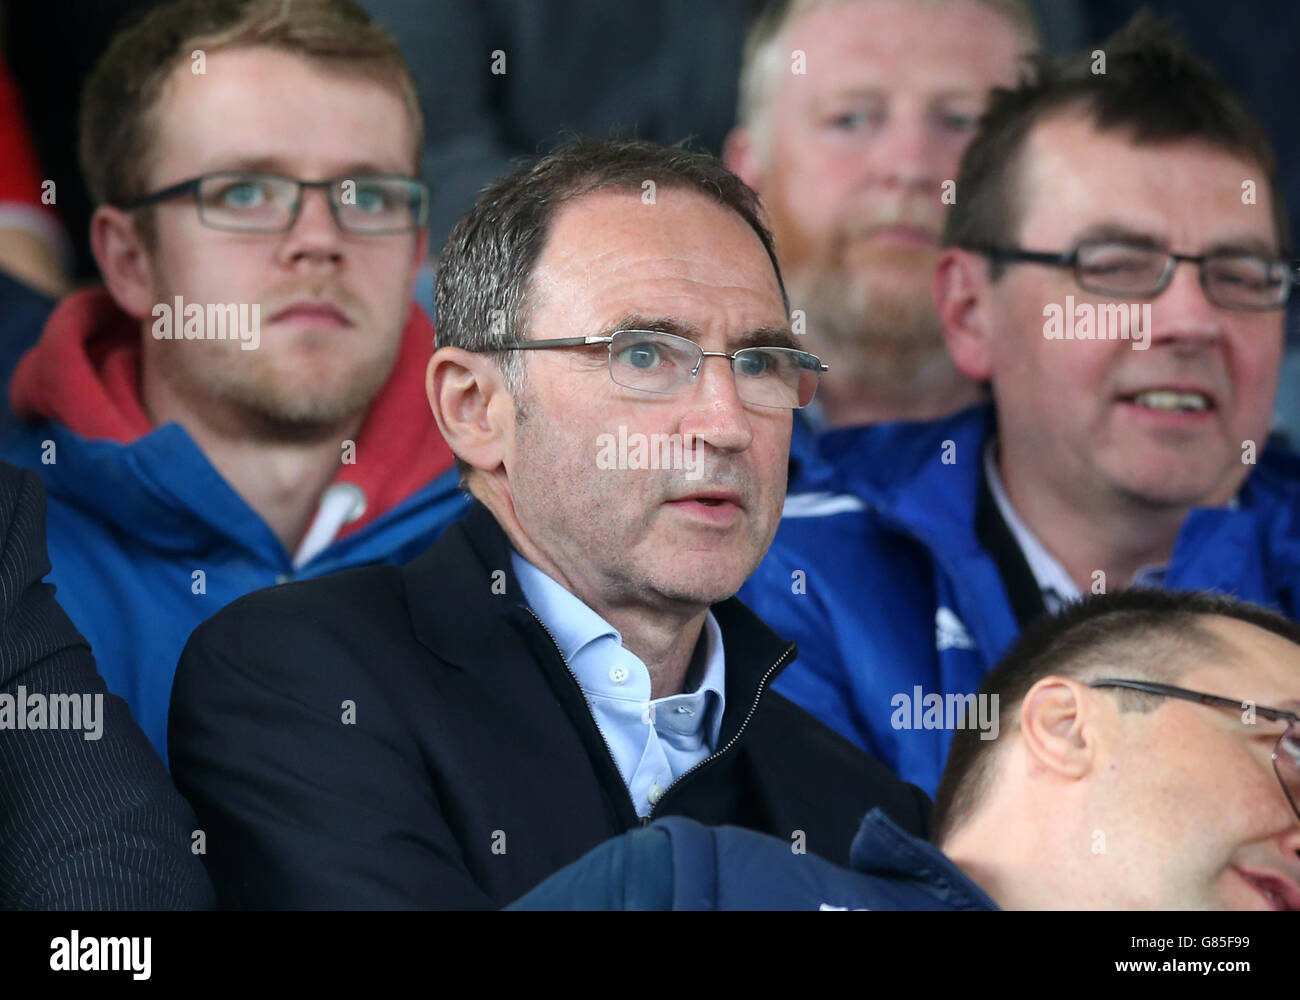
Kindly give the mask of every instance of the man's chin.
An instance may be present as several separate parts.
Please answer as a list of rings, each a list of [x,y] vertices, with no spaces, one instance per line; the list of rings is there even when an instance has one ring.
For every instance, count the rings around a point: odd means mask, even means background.
[[[734,596],[746,578],[739,573],[703,566],[697,567],[683,567],[684,572],[679,572],[675,569],[673,573],[660,580],[656,589],[662,597],[676,602],[701,606],[711,606]]]
[[[1173,469],[1162,469],[1157,464],[1134,472],[1130,475],[1120,477],[1121,490],[1153,507],[1176,508],[1188,508],[1198,506],[1221,506],[1226,502],[1215,495],[1225,490],[1221,478],[1209,472],[1198,474],[1185,468]]]
[[[369,385],[321,383],[303,384],[295,380],[278,380],[273,384],[249,384],[228,385],[224,394],[227,400],[245,410],[250,416],[268,426],[284,429],[298,428],[304,430],[334,426],[348,420],[368,407],[375,393]]]

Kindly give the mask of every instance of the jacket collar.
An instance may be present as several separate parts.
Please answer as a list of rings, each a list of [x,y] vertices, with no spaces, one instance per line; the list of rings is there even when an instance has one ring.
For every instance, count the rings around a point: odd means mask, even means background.
[[[440,658],[466,670],[491,669],[517,656],[520,630],[532,637],[532,649],[544,652],[551,642],[537,619],[528,608],[511,562],[512,544],[489,510],[475,500],[464,517],[449,528],[434,546],[402,568],[412,626],[418,640]],[[779,637],[734,596],[710,607],[722,631],[725,660],[726,710],[720,740],[723,745],[743,722],[766,675],[768,685],[794,658],[797,648]]]
[[[997,904],[940,850],[927,842],[909,835],[896,825],[880,808],[876,806],[865,816],[851,846],[850,865],[854,870],[870,876],[914,882],[949,905],[959,909],[997,910]]]

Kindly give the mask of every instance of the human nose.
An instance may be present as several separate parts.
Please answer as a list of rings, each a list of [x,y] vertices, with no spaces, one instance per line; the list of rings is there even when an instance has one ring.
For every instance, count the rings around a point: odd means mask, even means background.
[[[918,109],[900,109],[891,114],[881,133],[873,151],[876,177],[884,184],[906,189],[930,186],[943,171],[945,156],[943,145],[936,136],[927,116]]]
[[[692,384],[687,390],[688,407],[680,422],[683,435],[691,434],[721,451],[742,451],[748,448],[753,439],[751,419],[744,402],[739,396],[731,359],[725,355],[706,353],[700,359]]]
[[[336,222],[328,189],[304,186],[300,190],[295,217],[284,238],[281,256],[286,263],[292,264],[303,260],[334,263],[342,259],[342,234]]]
[[[1200,265],[1192,261],[1176,260],[1172,276],[1163,291],[1156,296],[1152,308],[1152,343],[1167,344],[1190,354],[1212,346],[1223,336],[1224,311],[1210,301],[1203,286]]]

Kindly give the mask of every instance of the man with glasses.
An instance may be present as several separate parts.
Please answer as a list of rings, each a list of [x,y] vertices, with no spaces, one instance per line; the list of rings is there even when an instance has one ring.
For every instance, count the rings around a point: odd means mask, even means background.
[[[851,872],[812,858],[791,858],[780,843],[743,830],[707,828],[675,817],[607,844],[555,876],[516,905],[525,909],[618,909],[831,908],[916,909],[1300,910],[1300,625],[1268,610],[1223,596],[1135,589],[1083,600],[1033,623],[984,682],[980,697],[994,700],[1002,721],[999,740],[986,741],[973,729],[957,733],[935,803],[931,844],[907,835],[878,811],[866,815],[855,842]]]
[[[96,203],[91,240],[106,288],[75,293],[61,304],[15,374],[10,402],[29,426],[5,457],[40,471],[49,489],[49,545],[58,598],[91,645],[110,690],[124,697],[156,749],[165,756],[168,703],[177,658],[193,627],[238,596],[277,583],[368,563],[402,561],[427,547],[464,508],[448,449],[426,407],[422,373],[433,348],[433,327],[411,298],[425,250],[428,193],[416,170],[422,124],[414,89],[396,43],[349,0],[184,0],[158,7],[113,40],[85,86],[80,131],[83,172]]]
[[[967,377],[988,383],[993,402],[940,422],[838,432],[824,443],[836,477],[824,494],[792,496],[771,554],[742,595],[760,615],[798,642],[803,655],[777,688],[929,791],[937,784],[952,729],[922,721],[925,698],[971,692],[1028,621],[1074,598],[1138,584],[1221,591],[1300,614],[1300,464],[1292,454],[1265,448],[1283,343],[1283,309],[1293,284],[1291,236],[1273,179],[1272,152],[1260,126],[1216,77],[1156,26],[1139,22],[1104,45],[1105,73],[1094,72],[1092,54],[1042,62],[1034,79],[996,97],[963,161],[935,283],[936,301],[953,361]]]
[[[208,864],[223,905],[254,907],[486,907],[503,905],[603,840],[667,814],[748,827],[782,838],[792,851],[844,861],[862,808],[879,804],[915,833],[925,829],[927,799],[769,687],[797,652],[732,596],[765,553],[780,516],[793,411],[813,400],[823,365],[797,346],[770,240],[753,193],[711,156],[636,141],[572,143],[493,184],[449,236],[436,281],[440,341],[427,375],[429,402],[477,503],[433,548],[402,569],[376,567],[263,592],[237,602],[196,630],[178,669],[170,735],[174,775],[209,836]]]

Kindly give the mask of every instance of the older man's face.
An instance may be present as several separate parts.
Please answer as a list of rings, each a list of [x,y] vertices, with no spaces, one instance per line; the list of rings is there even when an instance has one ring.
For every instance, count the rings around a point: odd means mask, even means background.
[[[511,499],[522,530],[562,572],[575,592],[611,604],[708,604],[732,595],[758,564],[775,532],[785,492],[792,410],[751,405],[740,400],[727,359],[704,357],[696,380],[674,395],[657,395],[613,383],[607,349],[603,346],[530,352],[519,407],[523,414],[505,462]],[[774,269],[755,233],[740,217],[699,194],[660,188],[652,205],[637,192],[601,192],[583,197],[559,211],[533,276],[529,340],[605,334],[626,327],[669,329],[687,335],[707,351],[733,351],[760,342],[794,346]],[[669,468],[638,468],[637,446],[668,443]],[[694,452],[673,451],[673,441],[694,444]]]
[[[930,4],[899,0],[863,0],[817,7],[791,24],[786,33],[766,120],[756,137],[757,187],[770,214],[794,306],[816,315],[816,335],[848,344],[922,338],[942,350],[929,290],[946,208],[943,183],[956,180],[959,158],[972,137],[990,87],[1014,81],[1018,56],[1028,44],[1013,24],[986,4],[967,0]]]
[[[1151,320],[1144,350],[1128,322],[1107,325],[1107,333],[1131,339],[1048,339],[1048,314],[1072,314],[1119,301],[1081,290],[1072,270],[1035,264],[1014,264],[991,289],[987,367],[964,372],[973,379],[991,379],[998,410],[1003,460],[1095,510],[1122,500],[1162,506],[1220,505],[1229,501],[1252,467],[1251,450],[1261,450],[1267,436],[1283,346],[1283,310],[1243,311],[1221,307],[1208,300],[1194,264],[1180,263],[1167,289],[1155,298],[1126,300],[1138,308],[1149,302]],[[1084,118],[1067,114],[1039,124],[1025,146],[1019,174],[1022,203],[1018,245],[1034,251],[1066,252],[1086,238],[1118,238],[1191,256],[1232,249],[1274,257],[1280,253],[1267,188],[1259,165],[1195,141],[1136,147],[1125,133],[1100,133]],[[1257,181],[1257,199],[1243,199],[1243,181]]]

